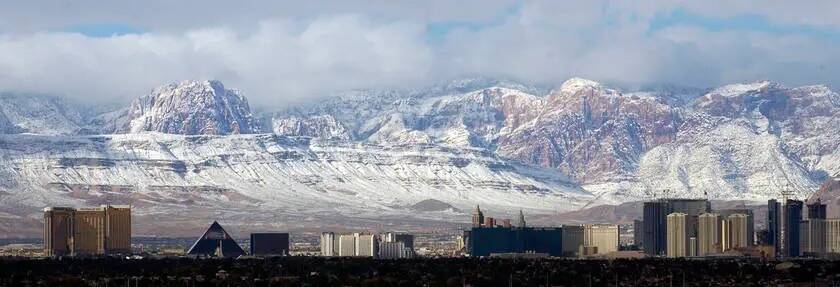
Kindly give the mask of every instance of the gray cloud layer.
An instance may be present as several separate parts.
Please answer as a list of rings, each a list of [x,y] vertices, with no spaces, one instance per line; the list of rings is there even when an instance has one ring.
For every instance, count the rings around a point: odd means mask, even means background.
[[[840,55],[837,50],[840,39],[825,38],[818,33],[779,33],[757,29],[716,29],[679,23],[651,30],[651,19],[679,10],[705,17],[758,16],[773,24],[836,31],[840,26],[838,4],[828,1],[799,4],[788,1],[715,2],[627,1],[531,1],[520,3],[505,1],[460,1],[404,2],[387,1],[292,4],[270,1],[249,5],[233,4],[228,1],[192,2],[177,1],[75,2],[50,3],[23,1],[0,8],[0,89],[57,94],[91,100],[135,98],[160,84],[183,79],[218,79],[244,92],[255,105],[276,105],[346,89],[386,87],[411,87],[468,75],[482,75],[556,84],[573,75],[628,85],[663,83],[697,86],[712,86],[730,82],[772,79],[791,85],[824,83],[836,86]],[[64,31],[69,27],[99,23],[125,24],[144,29],[147,33],[98,39]],[[429,23],[445,28],[446,33],[429,29]]]

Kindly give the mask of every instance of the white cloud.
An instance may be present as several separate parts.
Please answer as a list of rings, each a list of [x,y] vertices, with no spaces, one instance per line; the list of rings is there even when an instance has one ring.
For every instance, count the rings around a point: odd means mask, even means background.
[[[274,105],[347,89],[418,86],[458,76],[485,75],[556,84],[572,76],[583,76],[602,81],[624,84],[669,83],[697,86],[709,86],[767,78],[791,85],[822,83],[839,85],[840,57],[835,51],[839,39],[824,39],[811,34],[773,34],[756,30],[709,30],[702,27],[678,25],[651,32],[648,25],[655,16],[679,9],[711,17],[730,17],[734,15],[759,15],[780,24],[835,26],[829,11],[836,11],[838,4],[802,5],[786,10],[778,6],[786,2],[769,1],[767,6],[734,4],[725,6],[709,2],[634,1],[632,6],[626,2],[600,1],[529,1],[519,4],[506,1],[456,3],[448,1],[431,2],[424,5],[386,2],[362,5],[339,4],[322,9],[316,5],[267,4],[263,7],[228,5],[221,2],[202,6],[180,2],[162,10],[155,1],[113,6],[109,4],[83,11],[77,6],[43,10],[43,15],[32,14],[34,3],[20,9],[0,11],[0,27],[7,30],[0,34],[0,89],[60,94],[83,99],[117,99],[124,101],[141,95],[160,84],[185,79],[220,79],[230,87],[243,90],[255,106]],[[135,25],[150,30],[146,34],[99,38],[57,31],[57,27],[106,22]],[[454,29],[438,41],[430,41],[426,25],[441,21],[481,23]],[[11,22],[27,14],[41,22]],[[82,17],[66,17],[76,10]],[[136,13],[123,11],[134,8]]]
[[[225,28],[201,29],[178,34],[164,34],[152,33],[104,38],[95,38],[69,33],[43,33],[0,37],[0,87],[9,90],[34,91],[97,99],[118,97],[124,99],[136,97],[160,84],[183,79],[221,79],[229,86],[241,89],[257,104],[269,104],[298,99],[337,90],[416,83],[426,78],[433,63],[431,52],[424,42],[423,27],[408,23],[381,23],[370,21],[363,17],[353,15],[318,19],[305,25],[286,21],[265,21],[253,33],[244,33]]]

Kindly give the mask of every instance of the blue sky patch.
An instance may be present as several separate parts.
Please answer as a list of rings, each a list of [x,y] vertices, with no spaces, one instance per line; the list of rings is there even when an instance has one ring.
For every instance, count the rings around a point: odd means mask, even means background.
[[[443,21],[430,23],[426,25],[426,36],[428,41],[434,43],[442,42],[445,37],[451,32],[458,29],[464,29],[472,31],[477,31],[501,25],[510,18],[520,14],[522,7],[521,2],[504,9],[500,14],[488,21],[480,22],[458,21]]]
[[[66,31],[75,33],[79,33],[91,37],[96,37],[103,38],[126,35],[133,34],[141,34],[145,32],[144,30],[128,25],[123,24],[105,23],[100,23],[96,24],[90,24],[75,26],[68,29]]]
[[[653,32],[674,26],[688,26],[699,27],[711,31],[727,31],[731,30],[752,31],[762,32],[777,35],[783,35],[794,34],[812,36],[826,38],[834,40],[840,40],[840,31],[834,29],[804,25],[787,25],[774,22],[761,15],[747,14],[738,15],[730,17],[710,17],[692,13],[682,9],[678,9],[668,14],[658,15],[653,18],[649,26],[649,31]]]

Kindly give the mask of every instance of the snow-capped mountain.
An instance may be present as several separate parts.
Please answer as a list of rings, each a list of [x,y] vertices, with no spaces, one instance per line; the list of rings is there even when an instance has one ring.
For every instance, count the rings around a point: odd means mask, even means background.
[[[294,222],[301,228],[343,222],[369,227],[377,217],[413,221],[467,221],[466,214],[474,204],[509,215],[522,208],[531,213],[549,214],[598,205],[637,201],[659,196],[704,197],[721,200],[767,200],[788,189],[801,199],[813,194],[828,177],[840,175],[840,96],[823,85],[789,88],[769,81],[735,84],[707,90],[677,89],[624,92],[590,80],[574,78],[551,90],[480,78],[415,90],[368,90],[352,91],[268,113],[253,115],[245,97],[215,81],[187,81],[161,86],[122,109],[94,114],[71,104],[51,104],[55,99],[0,97],[0,157],[0,229],[6,218],[37,220],[39,207],[50,205],[79,205],[105,203],[130,203],[137,206],[137,215],[181,223],[221,216],[246,225],[259,220]]]
[[[164,133],[194,135],[205,134],[219,135],[252,133],[258,130],[246,99],[236,90],[226,89],[220,81],[184,81],[179,83],[174,83],[154,89],[150,94],[134,101],[129,108],[121,113],[114,121],[114,133],[135,133],[147,131],[155,131]]]
[[[768,81],[729,85],[693,95],[681,89],[624,93],[590,80],[574,78],[544,95],[529,94],[520,89],[492,85],[468,92],[448,90],[440,93],[401,93],[397,91],[341,95],[311,106],[273,115],[272,122],[317,120],[326,117],[338,120],[323,126],[329,130],[340,130],[356,141],[396,145],[423,144],[479,148],[491,151],[502,157],[525,164],[557,170],[596,195],[600,203],[617,203],[659,196],[709,197],[724,200],[761,200],[778,196],[781,190],[791,190],[802,198],[814,192],[827,175],[840,170],[840,122],[840,97],[825,86],[790,88]],[[299,135],[276,130],[278,134]]]

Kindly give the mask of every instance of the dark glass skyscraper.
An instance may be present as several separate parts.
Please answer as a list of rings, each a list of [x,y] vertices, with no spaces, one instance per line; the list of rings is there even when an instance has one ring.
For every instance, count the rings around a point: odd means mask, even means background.
[[[798,200],[787,200],[785,207],[785,242],[784,255],[788,257],[796,257],[800,255],[800,223],[802,219],[803,202]]]
[[[811,204],[807,204],[808,215],[808,219],[826,219],[827,214],[826,209],[826,205],[821,203],[821,202],[818,198],[816,201]]]
[[[668,204],[669,214],[677,212],[686,214],[690,216],[698,216],[703,213],[710,212],[711,210],[711,204],[708,200],[702,199],[665,199]]]
[[[774,246],[776,254],[780,254],[782,250],[781,249],[781,207],[779,201],[772,199],[768,201],[767,233],[766,244]]]
[[[666,248],[666,227],[667,205],[665,201],[652,201],[650,202],[644,202],[643,213],[643,244],[645,253],[649,255],[664,255]]]

